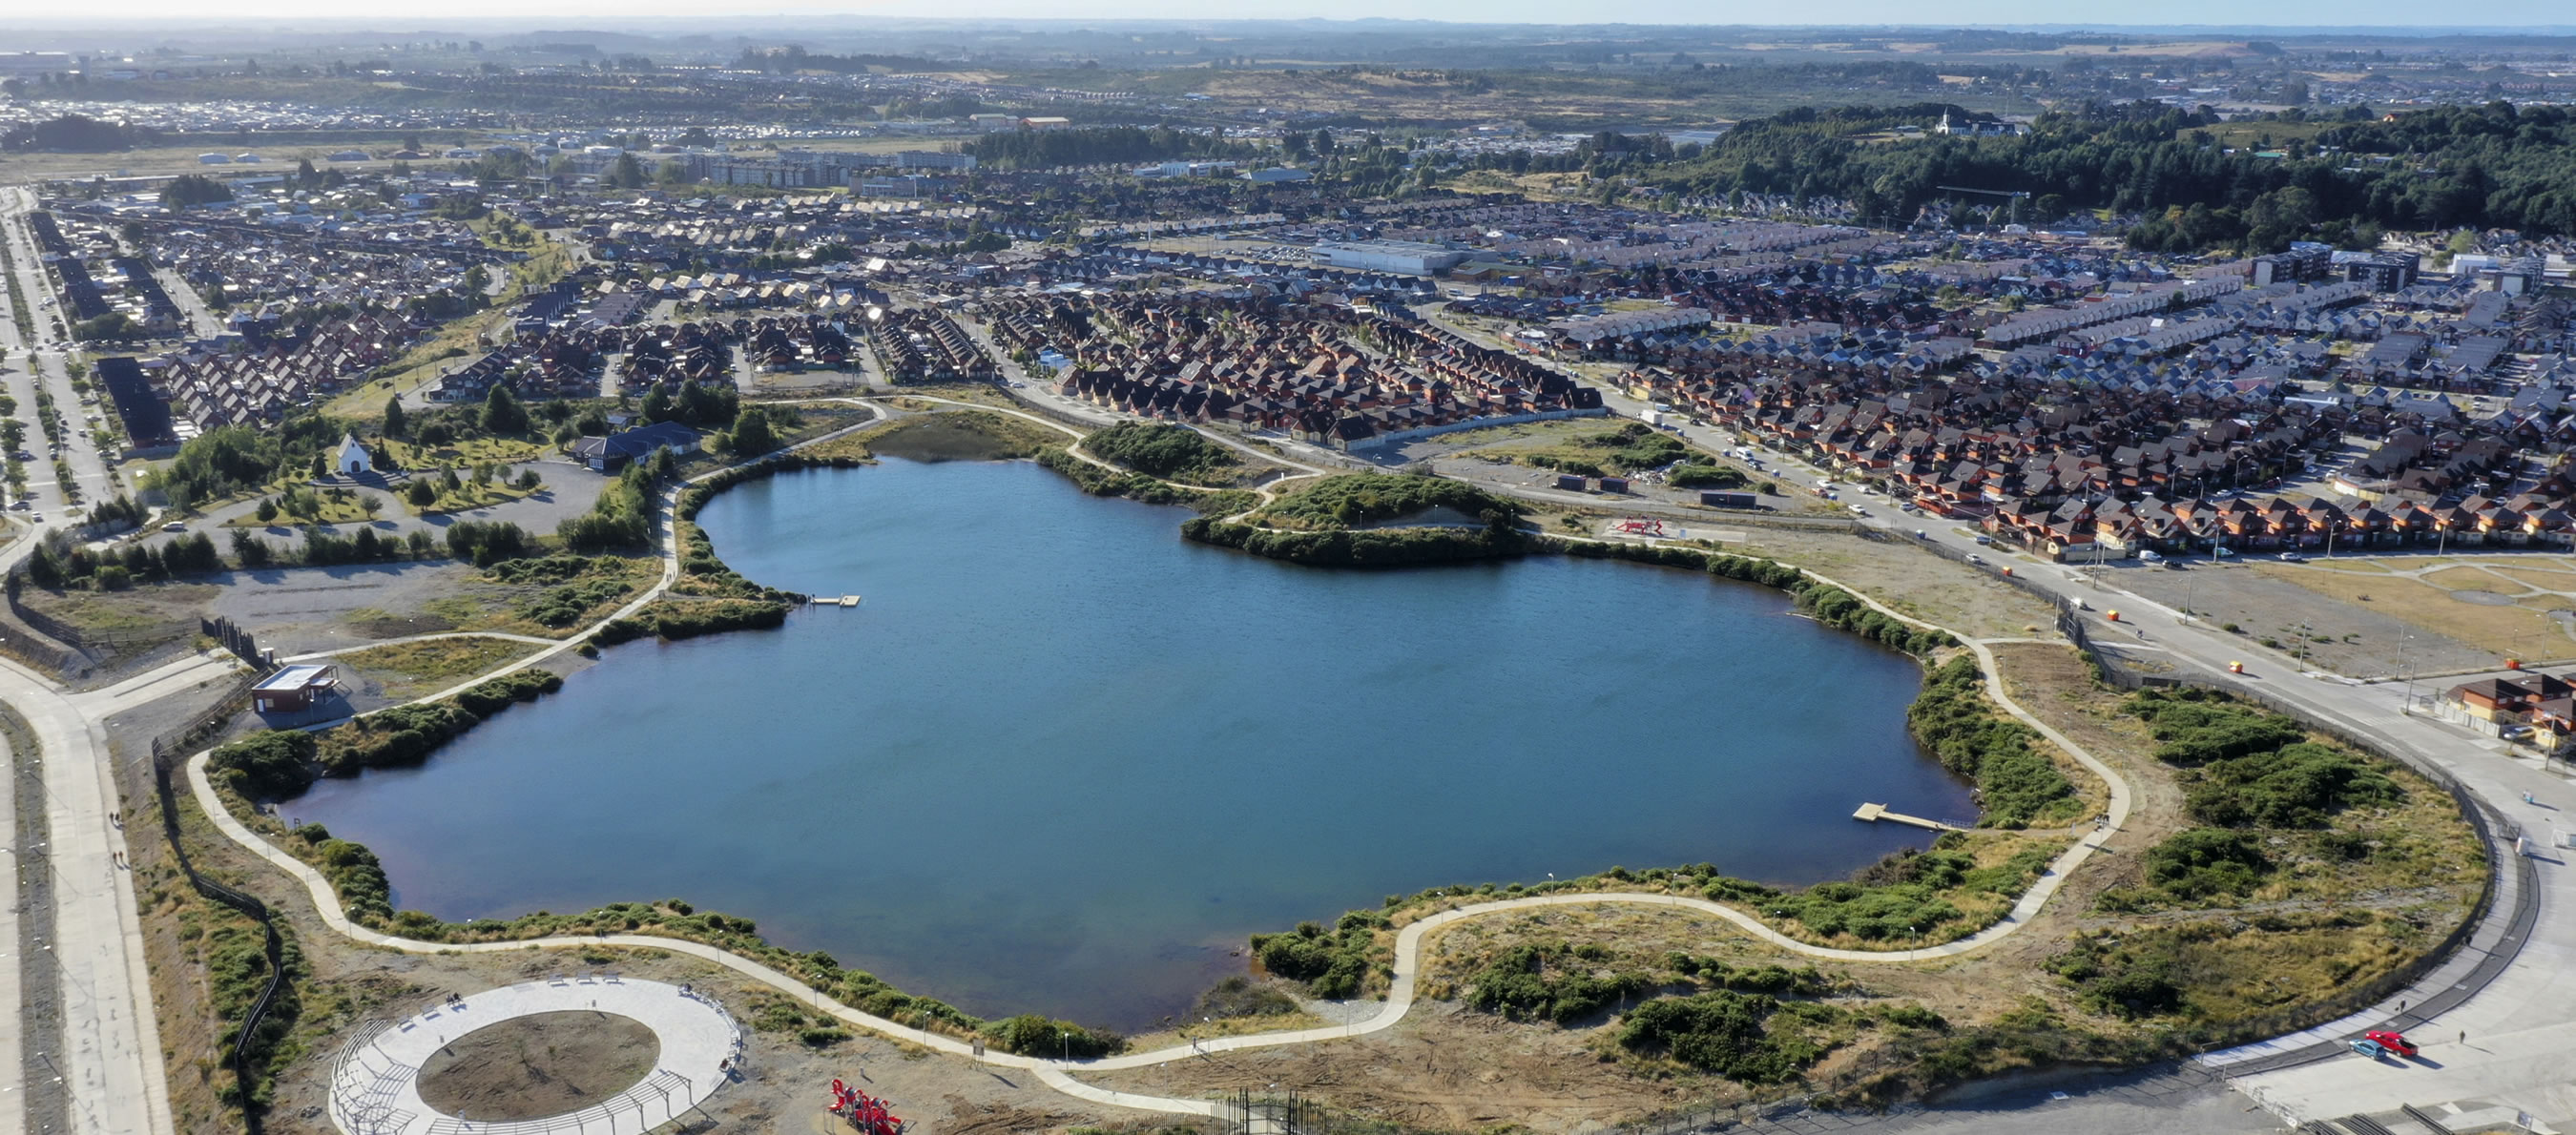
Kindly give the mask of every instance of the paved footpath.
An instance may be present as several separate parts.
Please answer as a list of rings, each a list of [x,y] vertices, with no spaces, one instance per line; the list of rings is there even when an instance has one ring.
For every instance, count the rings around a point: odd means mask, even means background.
[[[1565,893],[1480,903],[1440,912],[1406,926],[1397,936],[1391,990],[1373,1015],[1339,1025],[1294,1031],[1219,1038],[1152,1051],[1081,1061],[1063,1061],[1008,1054],[985,1054],[979,1058],[987,1064],[1030,1069],[1058,1091],[1093,1102],[1174,1114],[1214,1115],[1215,1102],[1118,1092],[1074,1080],[1070,1072],[1132,1069],[1189,1059],[1203,1054],[1342,1040],[1380,1032],[1401,1022],[1413,1005],[1424,943],[1432,933],[1462,920],[1507,912],[1551,907],[1632,904],[1682,909],[1719,918],[1779,948],[1812,957],[1858,963],[1894,963],[1951,957],[1977,950],[2022,930],[2068,874],[2093,854],[2127,816],[2129,787],[2112,769],[2009,700],[1985,645],[1970,643],[1987,669],[1989,694],[2010,713],[2032,725],[2106,782],[2111,797],[2107,825],[2069,848],[2003,919],[1968,937],[1936,946],[1897,951],[1858,951],[1815,946],[1789,938],[1739,910],[1699,898],[1649,893]],[[210,752],[200,752],[185,766],[191,791],[220,831],[303,883],[314,906],[332,930],[371,945],[410,952],[492,952],[541,947],[567,948],[600,944],[649,945],[711,960],[816,1005],[853,1026],[955,1055],[975,1055],[967,1042],[903,1025],[832,1002],[788,975],[717,948],[668,938],[640,935],[578,936],[458,945],[405,939],[353,924],[347,917],[328,881],[316,870],[252,832],[229,812],[215,792],[207,771]]]

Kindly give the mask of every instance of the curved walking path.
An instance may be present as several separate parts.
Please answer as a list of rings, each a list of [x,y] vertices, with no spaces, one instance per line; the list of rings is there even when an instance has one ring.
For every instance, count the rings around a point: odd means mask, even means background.
[[[1085,1101],[1170,1114],[1213,1115],[1218,1103],[1115,1091],[1080,1082],[1069,1073],[1150,1067],[1212,1053],[1320,1042],[1377,1033],[1400,1023],[1413,1005],[1425,941],[1432,933],[1462,920],[1515,911],[1612,903],[1681,909],[1722,919],[1771,946],[1808,957],[1845,962],[1886,963],[1938,960],[1972,953],[2018,932],[2036,916],[2066,878],[2123,825],[2131,805],[2129,786],[2111,768],[2010,699],[1988,645],[1888,608],[1857,589],[1800,567],[1809,578],[1852,594],[1872,610],[1915,627],[1951,634],[1979,658],[1989,698],[2015,719],[2031,727],[2106,784],[2110,797],[2104,825],[2067,848],[2003,917],[1973,934],[1936,946],[1886,951],[1840,949],[1801,942],[1730,906],[1694,897],[1637,892],[1558,893],[1472,904],[1433,913],[1398,932],[1390,991],[1376,1014],[1345,1024],[1293,1031],[1216,1038],[1139,1053],[1076,1062],[993,1052],[977,1057],[985,1064],[1031,1070],[1052,1088]],[[334,932],[367,945],[413,953],[479,953],[620,945],[684,953],[711,962],[796,997],[851,1026],[951,1055],[976,1057],[968,1042],[855,1010],[781,971],[717,947],[671,937],[635,934],[562,936],[475,943],[445,943],[401,938],[350,921],[329,881],[319,871],[250,830],[226,807],[208,777],[211,749],[194,754],[184,768],[198,806],[223,834],[303,884],[318,915]],[[551,649],[418,700],[442,698],[578,647],[608,620],[629,616],[662,594],[677,578],[679,561],[667,519],[662,542],[663,578],[645,594],[579,634],[551,643]],[[1080,437],[1078,430],[1026,412],[921,395],[903,396],[1017,416]],[[886,420],[882,409],[875,419],[803,443],[811,444]],[[1121,472],[1127,471],[1069,447],[1080,460]],[[725,471],[719,468],[672,489],[664,504],[690,484]]]

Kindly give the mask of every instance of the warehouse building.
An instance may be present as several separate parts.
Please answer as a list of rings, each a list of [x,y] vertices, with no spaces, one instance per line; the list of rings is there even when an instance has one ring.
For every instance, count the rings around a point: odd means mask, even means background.
[[[1435,244],[1407,241],[1320,242],[1310,250],[1310,262],[1317,265],[1364,271],[1420,276],[1429,276],[1467,260],[1469,253]]]

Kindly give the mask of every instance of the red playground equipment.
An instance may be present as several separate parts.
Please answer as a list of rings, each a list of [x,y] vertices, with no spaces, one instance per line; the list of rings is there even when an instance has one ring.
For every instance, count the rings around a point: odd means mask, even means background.
[[[900,1135],[906,1124],[890,1112],[891,1101],[872,1097],[836,1079],[831,1082],[831,1113],[847,1121],[853,1130],[869,1135]]]
[[[1631,518],[1621,520],[1614,525],[1613,530],[1620,535],[1661,537],[1667,535],[1663,522],[1657,518]]]

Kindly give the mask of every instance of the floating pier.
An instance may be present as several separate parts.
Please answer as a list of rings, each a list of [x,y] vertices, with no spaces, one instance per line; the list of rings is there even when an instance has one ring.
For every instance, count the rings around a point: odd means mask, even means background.
[[[845,595],[841,596],[812,596],[808,598],[809,605],[836,606],[846,608],[852,608],[860,605],[862,597],[858,595]]]
[[[1884,804],[1864,803],[1852,814],[1855,820],[1867,822],[1886,821],[1936,831],[1954,831],[1967,830],[1959,826],[1941,821],[1892,812]]]

